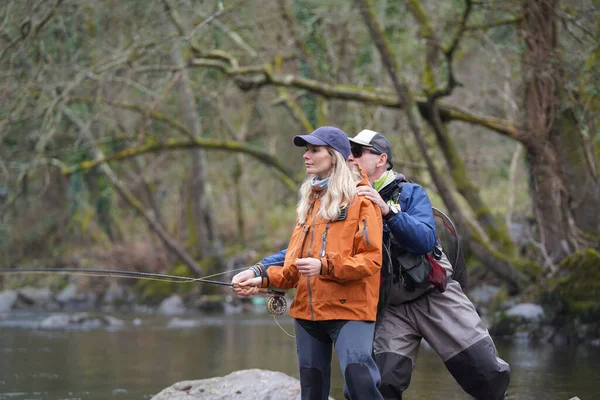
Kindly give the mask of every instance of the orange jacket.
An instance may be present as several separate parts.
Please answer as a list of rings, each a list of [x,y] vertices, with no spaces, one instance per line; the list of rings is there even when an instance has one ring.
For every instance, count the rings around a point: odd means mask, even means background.
[[[346,219],[330,222],[317,215],[320,205],[320,198],[316,198],[312,210],[303,226],[297,224],[292,234],[287,250],[283,266],[270,266],[267,271],[268,279],[263,279],[263,285],[281,289],[297,288],[289,315],[295,318],[315,321],[328,320],[352,320],[375,321],[379,295],[380,275],[382,256],[382,219],[379,207],[363,196],[357,196],[347,210]],[[310,277],[299,274],[295,263],[296,258],[319,258],[322,263],[321,275]],[[370,185],[366,178],[358,185]]]

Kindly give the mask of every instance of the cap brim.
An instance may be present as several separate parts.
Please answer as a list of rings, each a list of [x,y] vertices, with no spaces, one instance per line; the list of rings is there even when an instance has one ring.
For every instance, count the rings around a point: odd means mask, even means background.
[[[310,144],[318,146],[323,146],[328,145],[327,143],[321,140],[314,136],[310,135],[298,135],[293,138],[293,142],[296,146],[301,147],[306,145],[307,143]]]

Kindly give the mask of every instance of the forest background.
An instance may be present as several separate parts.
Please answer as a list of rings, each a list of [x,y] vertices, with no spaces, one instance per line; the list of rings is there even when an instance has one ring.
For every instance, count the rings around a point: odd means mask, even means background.
[[[595,294],[600,286],[600,183],[598,178],[600,151],[600,2],[596,0],[433,0],[381,1],[245,0],[223,1],[167,0],[2,0],[0,12],[0,266],[105,268],[204,276],[253,264],[263,255],[284,248],[294,223],[297,189],[304,176],[302,150],[291,145],[291,138],[323,125],[337,125],[352,137],[365,127],[386,134],[393,146],[395,169],[426,188],[435,206],[447,211],[460,231],[471,283],[491,282],[504,286],[507,294],[548,300],[562,313],[590,318],[600,312]],[[154,302],[176,290],[176,286],[139,285],[142,297]],[[10,285],[55,283],[36,277],[9,281]],[[197,285],[195,295],[210,289]]]

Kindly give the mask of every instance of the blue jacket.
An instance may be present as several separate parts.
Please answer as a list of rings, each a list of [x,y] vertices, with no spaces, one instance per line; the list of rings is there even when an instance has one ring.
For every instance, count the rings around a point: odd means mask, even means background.
[[[383,229],[384,237],[391,232],[398,243],[401,243],[405,250],[417,254],[425,254],[432,250],[436,243],[436,225],[430,201],[425,191],[420,185],[412,183],[406,183],[402,188],[399,203],[401,211],[388,222],[384,220]],[[260,262],[267,268],[272,265],[282,266],[287,249],[285,249],[262,259]],[[385,201],[394,200],[387,197],[386,187],[380,189],[380,193]],[[396,179],[396,183],[400,183],[405,178],[399,174]]]

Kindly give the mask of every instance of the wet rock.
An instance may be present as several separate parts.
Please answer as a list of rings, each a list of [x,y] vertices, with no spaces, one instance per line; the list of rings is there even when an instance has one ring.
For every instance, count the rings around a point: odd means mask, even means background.
[[[106,305],[121,305],[127,301],[127,293],[124,287],[115,283],[111,282],[108,287],[104,292],[102,299],[102,303]]]
[[[91,309],[95,307],[98,296],[93,292],[80,292],[76,284],[75,283],[71,283],[55,296],[55,300],[58,301],[63,309],[72,310]]]
[[[195,302],[194,307],[200,311],[206,313],[219,313],[225,311],[225,298],[221,295],[203,295]]]
[[[9,311],[12,309],[18,297],[18,293],[14,291],[2,291],[4,292],[0,292],[0,312],[4,312]]]
[[[172,328],[190,328],[195,327],[200,325],[199,321],[195,320],[185,319],[181,319],[176,317],[176,318],[171,319],[167,325],[167,327]]]
[[[540,305],[529,303],[523,303],[510,308],[510,309],[496,313],[493,318],[490,329],[490,333],[494,336],[513,336],[520,339],[530,337],[532,338],[549,337],[553,334],[541,331],[541,323],[544,318],[544,311]]]
[[[223,377],[218,377],[200,380],[178,382],[154,396],[151,400],[225,400],[234,399],[244,400],[248,399],[263,400],[300,400],[300,385],[298,380],[283,373],[257,369],[247,370],[237,371]]]
[[[493,286],[487,285],[483,285],[473,289],[469,291],[468,296],[475,304],[480,305],[486,305],[490,303],[494,298],[497,293],[501,288]]]
[[[65,303],[71,301],[79,300],[82,298],[81,297],[78,293],[76,284],[72,283],[68,285],[58,294],[57,293],[56,300],[62,303]]]
[[[183,303],[182,298],[178,295],[173,295],[168,298],[162,301],[158,309],[158,313],[164,315],[180,315],[186,313],[186,308]]]
[[[113,328],[120,327],[124,324],[123,321],[111,316],[105,316],[101,315],[95,316],[91,316],[86,313],[80,313],[71,315],[65,314],[53,315],[46,318],[41,321],[38,326],[41,329],[83,329],[106,328]]]
[[[510,317],[515,317],[522,318],[529,321],[538,321],[542,320],[544,316],[544,312],[541,306],[531,303],[524,303],[511,307],[505,314]]]
[[[52,293],[49,288],[40,288],[24,287],[26,288],[19,289],[18,292],[20,300],[30,305],[34,305],[39,306],[49,302],[52,300]]]

